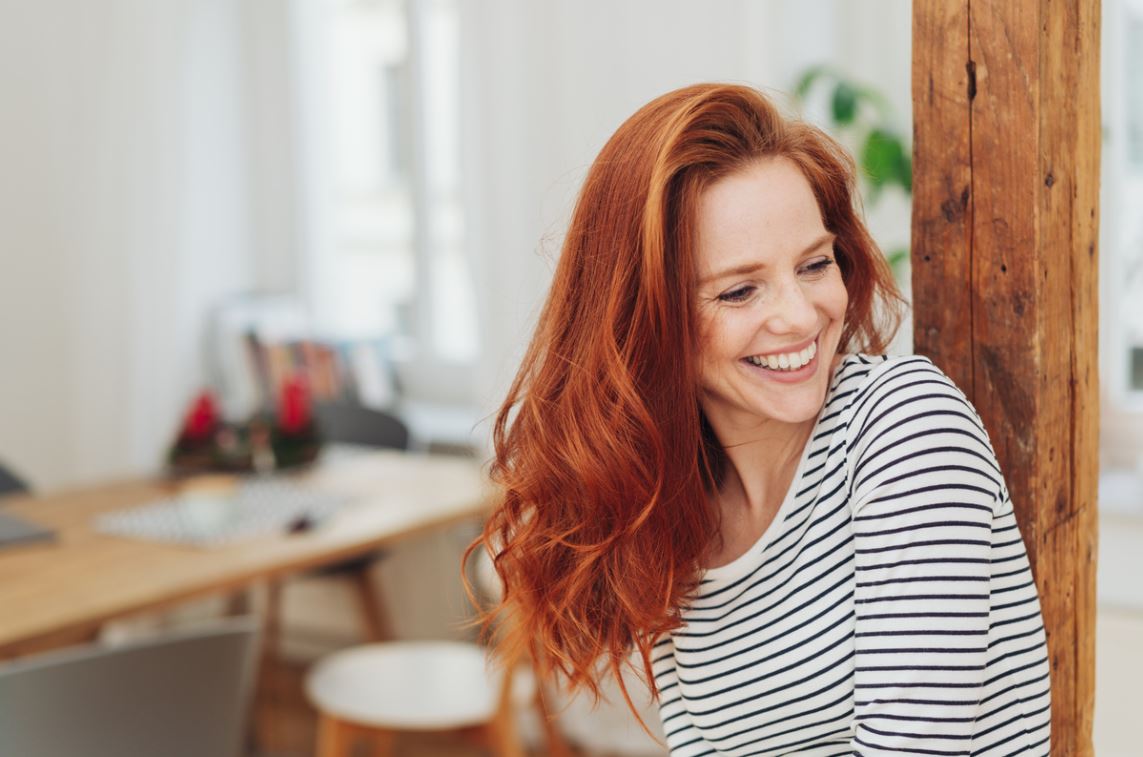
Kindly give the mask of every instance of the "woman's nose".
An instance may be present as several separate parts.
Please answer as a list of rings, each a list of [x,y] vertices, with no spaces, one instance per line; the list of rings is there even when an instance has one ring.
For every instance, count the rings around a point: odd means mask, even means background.
[[[800,282],[795,281],[784,284],[771,301],[766,323],[769,329],[777,333],[792,333],[806,334],[815,327],[817,319],[816,309]]]

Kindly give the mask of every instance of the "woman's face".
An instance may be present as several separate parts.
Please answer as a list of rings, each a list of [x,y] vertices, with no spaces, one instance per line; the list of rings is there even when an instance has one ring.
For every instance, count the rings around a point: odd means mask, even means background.
[[[818,417],[836,362],[848,297],[833,251],[833,236],[826,231],[813,191],[797,165],[785,158],[766,158],[716,182],[700,196],[697,220],[697,307],[700,342],[699,370],[703,410],[724,444],[769,421],[798,424]]]

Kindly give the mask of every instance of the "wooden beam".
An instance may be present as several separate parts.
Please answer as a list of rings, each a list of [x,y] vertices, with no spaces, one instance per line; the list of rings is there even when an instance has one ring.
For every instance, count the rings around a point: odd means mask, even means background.
[[[915,173],[912,247],[915,351],[929,356],[964,390],[980,412],[1000,458],[1041,594],[1052,668],[1053,755],[1090,755],[1094,702],[1096,503],[1098,468],[1098,218],[1100,109],[1098,0],[914,0],[913,76]]]

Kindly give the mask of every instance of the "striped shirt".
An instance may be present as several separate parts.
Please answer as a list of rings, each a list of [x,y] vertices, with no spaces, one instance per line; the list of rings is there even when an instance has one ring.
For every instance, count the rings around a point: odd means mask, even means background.
[[[849,354],[840,361],[784,502],[762,538],[737,560],[704,572],[696,595],[682,611],[683,626],[656,644],[653,667],[660,696],[660,714],[671,755],[1048,755],[1050,719],[1049,668],[1039,602],[1005,482],[981,420],[961,391],[928,358]]]

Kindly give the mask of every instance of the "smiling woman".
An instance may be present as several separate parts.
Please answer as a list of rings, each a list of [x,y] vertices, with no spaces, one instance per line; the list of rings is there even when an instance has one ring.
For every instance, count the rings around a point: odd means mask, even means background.
[[[896,328],[898,296],[885,262],[856,211],[853,162],[835,142],[812,126],[783,118],[761,93],[740,86],[698,85],[666,94],[635,113],[610,139],[588,173],[536,333],[496,422],[493,474],[505,494],[473,549],[488,549],[504,586],[501,603],[485,617],[509,616],[503,654],[531,653],[541,672],[597,693],[602,662],[614,674],[636,649],[658,704],[669,747],[674,755],[1048,753],[1048,671],[1039,603],[1002,474],[978,416],[955,385],[924,357],[890,358],[882,353]]]
[[[833,235],[826,231],[812,189],[795,163],[783,158],[770,158],[756,162],[715,183],[700,196],[697,210],[696,261],[699,282],[697,314],[701,344],[699,371],[704,396],[703,409],[725,447],[736,444],[735,437],[757,437],[759,428],[774,422],[803,425],[816,416],[833,368],[849,299],[832,251]],[[816,370],[820,362],[829,370]]]
[[[733,465],[726,467],[718,496],[723,505],[719,539],[713,542],[708,564],[726,563],[755,542],[778,509],[841,356],[838,352],[849,297],[833,252],[834,235],[826,230],[811,186],[795,163],[783,157],[765,157],[710,185],[698,198],[694,252],[698,278],[696,313],[700,343],[698,373],[701,410]]]

